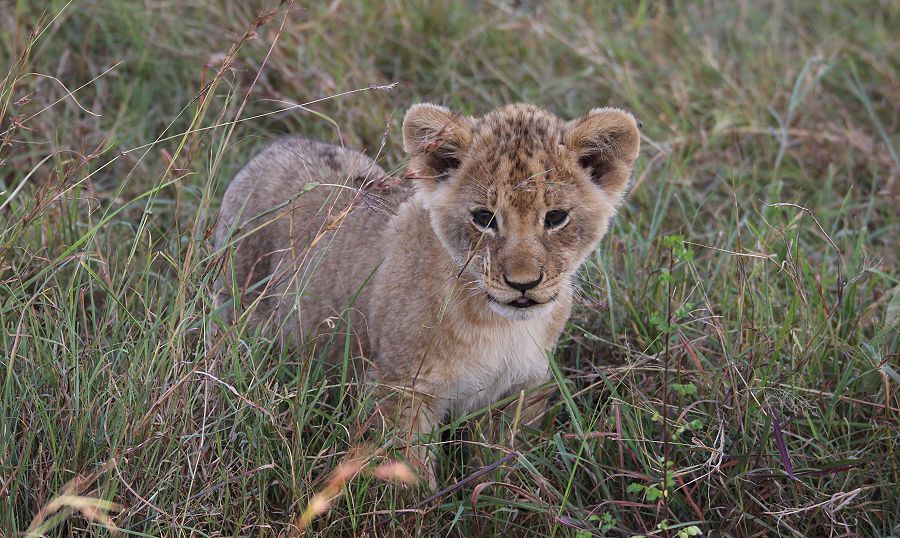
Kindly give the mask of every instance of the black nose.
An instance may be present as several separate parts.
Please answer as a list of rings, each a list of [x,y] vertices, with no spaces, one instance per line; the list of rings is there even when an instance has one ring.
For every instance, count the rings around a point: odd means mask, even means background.
[[[504,280],[510,287],[519,291],[523,293],[537,286],[542,280],[543,274],[541,274],[538,278],[532,281],[528,282],[516,282],[509,280],[504,274]]]

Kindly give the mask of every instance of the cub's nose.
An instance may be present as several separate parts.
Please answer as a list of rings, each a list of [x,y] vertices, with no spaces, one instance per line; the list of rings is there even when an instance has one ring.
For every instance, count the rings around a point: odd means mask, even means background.
[[[529,290],[537,286],[541,282],[543,278],[542,272],[537,279],[526,282],[520,282],[512,280],[506,275],[504,275],[504,280],[506,284],[512,288],[524,293]]]

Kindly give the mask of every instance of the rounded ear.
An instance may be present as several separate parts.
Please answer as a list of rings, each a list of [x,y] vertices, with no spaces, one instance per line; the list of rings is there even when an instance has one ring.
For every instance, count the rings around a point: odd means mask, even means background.
[[[410,156],[412,166],[419,176],[440,181],[447,178],[451,172],[458,168],[463,155],[471,141],[471,118],[452,113],[447,107],[426,103],[412,106],[406,113],[402,128],[404,148]]]
[[[599,108],[592,110],[580,118],[568,122],[563,141],[564,145],[576,154],[578,163],[588,174],[592,182],[612,196],[617,197],[623,194],[640,149],[640,135],[636,121],[630,113],[614,108]]]

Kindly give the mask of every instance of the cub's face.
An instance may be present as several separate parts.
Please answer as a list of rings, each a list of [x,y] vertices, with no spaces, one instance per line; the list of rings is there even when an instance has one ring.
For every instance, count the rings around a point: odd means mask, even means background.
[[[434,231],[471,285],[462,291],[468,296],[482,296],[491,310],[509,319],[531,319],[549,313],[555,302],[572,285],[575,272],[607,230],[608,224],[623,194],[639,147],[639,132],[632,116],[616,109],[596,109],[581,118],[566,122],[539,108],[527,105],[512,105],[494,110],[480,119],[454,115],[447,109],[433,105],[416,105],[406,113],[403,130],[405,147],[412,157],[411,169],[416,180],[417,196],[428,209]]]

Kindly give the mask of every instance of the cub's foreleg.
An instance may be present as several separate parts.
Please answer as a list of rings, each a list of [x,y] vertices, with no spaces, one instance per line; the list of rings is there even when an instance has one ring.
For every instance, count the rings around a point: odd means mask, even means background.
[[[394,436],[393,445],[403,450],[407,462],[417,467],[432,489],[436,488],[434,452],[429,444],[434,429],[439,425],[447,411],[446,399],[405,387],[379,384],[375,390],[377,400],[375,412],[379,415],[388,435]]]

